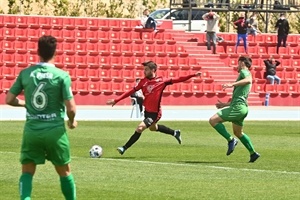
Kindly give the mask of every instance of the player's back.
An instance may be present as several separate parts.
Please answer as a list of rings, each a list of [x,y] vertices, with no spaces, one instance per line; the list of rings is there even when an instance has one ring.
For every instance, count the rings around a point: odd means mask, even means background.
[[[70,79],[68,74],[62,70],[57,68],[51,64],[46,64],[45,63],[32,66],[24,70],[20,73],[22,85],[23,86],[27,112],[26,115],[27,118],[26,127],[32,129],[42,129],[56,127],[64,124],[64,118],[65,112],[64,99],[66,99],[66,93],[71,94],[70,87]],[[68,91],[69,89],[69,93],[63,91]]]

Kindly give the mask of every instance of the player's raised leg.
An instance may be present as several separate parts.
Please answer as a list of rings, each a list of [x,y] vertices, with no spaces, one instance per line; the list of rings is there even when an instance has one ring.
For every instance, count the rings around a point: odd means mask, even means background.
[[[118,147],[117,149],[120,154],[123,155],[127,149],[131,147],[134,143],[138,141],[143,131],[148,128],[144,121],[142,121],[138,126],[133,134],[124,146]]]
[[[170,135],[174,136],[176,140],[177,140],[180,145],[182,141],[181,136],[181,131],[179,130],[174,130],[164,125],[158,124],[154,124],[149,127],[149,129],[152,131],[156,131]]]

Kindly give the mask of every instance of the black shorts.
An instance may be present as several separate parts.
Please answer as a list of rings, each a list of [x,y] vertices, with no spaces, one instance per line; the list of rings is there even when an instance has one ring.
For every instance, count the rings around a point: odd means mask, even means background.
[[[145,117],[143,121],[145,124],[147,128],[151,126],[152,124],[156,123],[160,120],[161,116],[161,113],[160,112],[158,113],[149,112],[145,111],[144,114]]]

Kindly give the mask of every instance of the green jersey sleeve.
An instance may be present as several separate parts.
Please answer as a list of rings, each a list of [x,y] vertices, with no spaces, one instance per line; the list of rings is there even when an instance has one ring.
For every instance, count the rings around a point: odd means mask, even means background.
[[[22,80],[22,70],[19,76],[18,76],[16,80],[12,86],[9,91],[10,92],[13,94],[17,96],[21,93],[23,89]]]
[[[62,85],[63,99],[65,100],[69,100],[73,98],[73,95],[71,85],[71,80],[69,75],[65,75],[67,76],[63,77]]]
[[[243,79],[251,75],[250,71],[248,70],[241,70],[240,74],[240,78]]]

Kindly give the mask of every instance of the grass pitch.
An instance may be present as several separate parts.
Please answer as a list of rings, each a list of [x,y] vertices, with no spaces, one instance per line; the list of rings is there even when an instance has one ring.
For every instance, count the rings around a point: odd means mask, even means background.
[[[130,200],[163,200],[170,199],[174,200],[217,199],[228,200],[237,199],[254,200],[269,199],[296,200],[300,199],[300,122],[276,121],[277,122],[266,121],[262,122],[246,121],[244,130],[251,138],[256,150],[262,155],[255,163],[248,163],[249,155],[241,142],[230,156],[226,156],[227,142],[206,122],[161,121],[160,123],[175,129],[181,129],[183,141],[182,145],[178,144],[175,138],[158,132],[145,131],[138,142],[134,145],[122,156],[116,151],[116,147],[123,145],[133,133],[138,122],[93,121],[95,122],[80,121],[77,129],[68,131],[71,143],[72,157],[72,170],[77,186],[77,199],[88,200],[98,200],[102,199],[109,200],[117,199]],[[19,153],[23,126],[24,122],[6,121],[0,121],[0,184],[1,200],[13,200],[18,199],[18,181],[20,174]],[[45,165],[38,166],[37,171],[34,177],[32,199],[51,199],[56,200],[63,199],[60,189],[58,178],[51,163],[47,161]],[[99,159],[89,158],[89,148],[95,144],[102,145],[104,152],[103,157]],[[227,128],[231,131],[231,123],[226,123]]]

